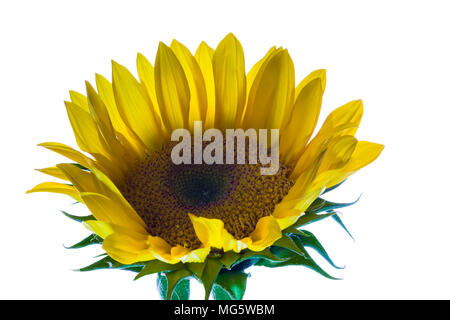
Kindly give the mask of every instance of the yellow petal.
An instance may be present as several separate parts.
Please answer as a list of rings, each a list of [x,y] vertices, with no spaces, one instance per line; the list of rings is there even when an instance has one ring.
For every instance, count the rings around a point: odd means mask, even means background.
[[[134,167],[136,163],[141,157],[136,154],[132,146],[125,141],[119,141],[117,133],[113,126],[106,106],[89,82],[86,82],[86,84],[90,113],[96,124],[105,142],[105,146],[108,152],[111,156],[111,163],[118,169],[125,173],[131,171]]]
[[[45,192],[58,193],[67,195],[80,202],[81,202],[81,199],[77,190],[72,186],[65,184],[54,182],[46,182],[39,184],[34,187],[26,192],[27,193],[40,192]]]
[[[85,170],[83,170],[76,166],[72,164],[58,164],[57,166],[71,182],[74,186],[79,192],[102,192],[99,187],[94,178],[93,174]]]
[[[347,178],[358,170],[366,166],[378,158],[384,147],[384,146],[380,144],[363,141],[359,141],[356,146],[352,154],[350,159],[345,166],[338,170],[333,176],[328,179],[327,184],[328,188],[338,184]]]
[[[295,80],[293,63],[287,51],[288,50],[276,50],[262,65],[254,81],[249,93],[248,102],[244,118],[244,128],[257,128],[280,129],[286,115],[289,115],[292,106],[294,95],[294,88]]]
[[[121,116],[115,102],[114,94],[112,85],[107,79],[100,75],[96,73],[96,85],[98,90],[98,94],[105,105],[108,111],[109,117],[116,134],[117,139],[129,152],[138,156],[144,157],[144,147],[141,141],[131,129],[126,125]]]
[[[272,55],[276,50],[277,52],[281,50],[281,48],[277,49],[274,45],[272,48],[270,48],[266,55],[255,64],[253,66],[248,73],[246,78],[247,82],[247,87],[246,85],[247,93],[247,97],[249,94],[249,92],[257,75],[264,64]]]
[[[189,214],[189,217],[193,225],[196,234],[199,239],[205,247],[223,248],[223,241],[222,234],[224,229],[224,225],[222,220],[216,219],[210,219]]]
[[[184,71],[190,90],[189,124],[189,127],[192,131],[194,121],[205,121],[206,117],[207,101],[205,84],[202,72],[196,60],[189,50],[183,45],[174,39],[170,47],[180,63]]]
[[[155,64],[155,81],[156,91],[162,119],[169,133],[178,128],[188,128],[190,93],[187,78],[179,61],[171,49],[161,42],[158,49]]]
[[[202,243],[204,247],[212,247],[222,249],[226,252],[231,251],[239,252],[248,247],[243,241],[235,239],[224,227],[223,221],[218,219],[211,219],[202,217],[198,217],[194,215],[190,214],[189,215],[192,223],[197,236]]]
[[[239,252],[243,249],[247,247],[246,244],[239,240],[236,240],[224,227],[223,221],[218,219],[211,219],[202,217],[198,217],[194,215],[190,214],[189,215],[192,223],[197,236],[202,243],[204,247],[212,247],[225,250],[223,251],[232,251]]]
[[[253,251],[261,251],[270,246],[277,240],[281,238],[282,235],[281,230],[275,218],[271,216],[267,216],[260,219],[257,223],[255,229],[251,234],[249,238],[241,240],[246,243],[249,249]]]
[[[287,195],[283,198],[282,203],[293,199],[299,199],[304,197],[306,193],[310,190],[316,177],[326,152],[322,152],[306,170],[297,178],[295,183],[293,187],[289,191]]]
[[[210,247],[205,247],[207,248],[201,248],[193,250],[188,253],[179,259],[184,263],[200,263],[205,261],[207,257],[210,252]]]
[[[204,41],[199,46],[195,54],[195,58],[197,61],[202,73],[205,84],[206,95],[207,97],[207,102],[206,117],[204,125],[206,129],[213,128],[215,121],[215,91],[214,74],[212,61],[214,53],[214,50],[208,46]]]
[[[324,157],[318,172],[320,173],[327,170],[332,170],[340,168],[347,164],[351,157],[354,151],[357,144],[357,139],[350,135],[346,135],[344,136],[340,136],[336,138],[331,140],[328,146]]]
[[[317,136],[331,136],[338,131],[346,130],[340,134],[343,135],[354,135],[360,123],[363,113],[363,107],[362,100],[356,100],[348,103],[332,111],[326,119],[319,132]]]
[[[89,109],[87,99],[84,95],[75,91],[69,91],[71,102],[77,105],[87,112],[89,112]]]
[[[90,114],[85,110],[78,106],[70,102],[65,102],[67,111],[74,133],[77,143],[81,150],[88,152],[92,154],[100,154],[108,157],[103,139],[100,134],[96,125]]]
[[[67,180],[68,180],[66,176],[64,174],[59,168],[55,167],[46,167],[48,168],[36,169],[36,170],[43,173],[60,179]]]
[[[138,52],[137,59],[137,69],[139,77],[141,83],[145,89],[151,101],[154,108],[155,112],[160,119],[160,108],[157,100],[155,88],[155,75],[154,68],[145,56],[139,53]]]
[[[70,164],[59,164],[57,167],[61,169],[80,193],[83,200],[96,218],[98,220],[126,227],[141,232],[145,232],[145,224],[140,217],[122,195],[113,182],[96,168],[91,165],[89,168],[91,172],[86,171]]]
[[[90,83],[86,80],[86,87],[88,99],[88,103],[90,111],[91,116],[95,122],[107,144],[109,149],[113,149],[117,142],[115,139],[116,135],[109,116],[106,106],[98,95],[95,90]]]
[[[305,213],[297,209],[292,209],[284,212],[277,217],[276,220],[281,230],[283,230],[294,224],[299,218],[300,217],[305,214]]]
[[[186,255],[189,251],[189,250],[180,246],[172,247],[162,238],[158,237],[149,236],[148,241],[150,249],[155,258],[162,261],[170,264],[174,264],[180,261],[182,255]]]
[[[104,239],[108,236],[114,233],[114,228],[112,224],[106,222],[94,220],[89,220],[82,222],[85,227],[99,236],[103,239]]]
[[[39,145],[62,155],[86,167],[90,166],[89,165],[89,162],[91,159],[84,155],[80,152],[75,150],[68,146],[60,143],[50,142],[46,142],[48,143],[43,143],[39,144]]]
[[[123,120],[132,131],[137,135],[147,148],[151,150],[158,150],[162,144],[162,140],[161,136],[163,133],[159,119],[155,113],[154,108],[144,89],[127,69],[121,65],[113,61],[112,63],[113,69],[113,90],[118,110]]]
[[[151,260],[155,259],[151,251],[147,240],[148,236],[137,234],[133,232],[115,232],[104,239],[103,244],[103,249],[115,260],[123,264],[130,264],[138,262]]]
[[[326,119],[318,133],[308,145],[295,166],[291,176],[293,178],[297,178],[311,163],[317,156],[325,150],[332,137],[336,137],[342,135],[353,135],[361,120],[363,112],[362,100],[356,100],[348,103],[334,110]]]
[[[315,189],[311,188],[304,194],[298,198],[288,200],[284,200],[277,205],[272,215],[277,221],[279,225],[281,230],[283,230],[288,227],[295,223],[300,216],[303,215],[305,211],[318,196],[322,193],[323,189],[318,185]]]
[[[310,138],[316,126],[320,112],[324,87],[326,81],[325,70],[317,70],[312,73],[299,84],[296,89],[296,97],[291,116],[284,119],[290,119],[281,134],[280,149],[280,155],[286,164],[298,160],[303,150]]]
[[[237,253],[247,248],[247,244],[243,241],[243,239],[239,240],[235,239],[226,229],[223,229],[222,236],[223,248],[222,248],[224,252],[233,251]]]
[[[380,144],[364,141],[359,141],[357,144],[355,149],[352,155],[350,160],[345,167],[345,170],[350,171],[354,171],[358,170],[376,160],[384,148],[384,146]]]
[[[242,47],[238,40],[230,33],[220,42],[213,56],[213,67],[215,84],[216,100],[216,105],[215,122],[218,129],[234,128],[236,123],[239,121],[243,112],[246,99],[246,81],[244,55]]]
[[[97,220],[117,225],[142,234],[146,234],[146,228],[137,215],[134,210],[122,203],[119,203],[104,195],[91,192],[81,192],[80,194],[83,201]]]

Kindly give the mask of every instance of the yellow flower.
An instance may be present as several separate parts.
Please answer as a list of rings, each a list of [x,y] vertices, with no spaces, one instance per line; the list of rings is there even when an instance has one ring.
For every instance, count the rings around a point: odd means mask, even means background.
[[[68,158],[75,163],[63,163],[39,171],[66,181],[62,182],[43,182],[28,192],[54,192],[68,195],[87,206],[94,218],[84,221],[85,225],[103,240],[103,247],[110,257],[124,265],[157,259],[169,264],[203,262],[209,256],[231,251],[238,253],[244,250],[259,252],[269,247],[282,237],[282,232],[293,225],[324,190],[339,184],[355,172],[375,160],[383,149],[383,145],[358,140],[354,137],[363,113],[362,101],[352,101],[333,111],[326,119],[316,136],[312,136],[318,120],[326,79],[324,70],[313,71],[295,87],[294,66],[287,49],[273,47],[246,75],[242,45],[229,33],[214,50],[202,42],[194,54],[175,40],[169,47],[160,42],[154,67],[141,53],[137,57],[138,81],[124,66],[112,62],[112,83],[100,75],[96,75],[96,89],[86,81],[86,96],[71,90],[70,100],[65,103],[78,146],[82,152],[60,143],[50,142],[40,145]],[[205,128],[232,129],[279,129],[280,170],[273,176],[259,174],[260,164],[226,165],[175,165],[170,161],[171,133],[178,128],[193,130],[193,121],[202,121]]]

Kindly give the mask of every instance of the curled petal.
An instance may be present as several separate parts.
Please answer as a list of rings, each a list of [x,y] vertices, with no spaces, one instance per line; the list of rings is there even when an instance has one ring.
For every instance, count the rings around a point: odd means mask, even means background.
[[[194,226],[195,231],[199,239],[203,244],[205,246],[209,246],[227,251],[239,252],[246,248],[256,251],[260,251],[269,246],[281,236],[281,231],[277,222],[274,218],[270,216],[264,217],[260,219],[251,235],[242,239],[235,239],[224,227],[223,221],[216,219],[210,219],[202,217],[197,217],[191,214],[189,216]]]
[[[249,237],[242,239],[242,243],[243,241],[251,251],[261,251],[270,246],[282,236],[281,230],[279,225],[274,217],[270,216],[267,216],[262,218],[258,221],[254,231],[251,233]]]

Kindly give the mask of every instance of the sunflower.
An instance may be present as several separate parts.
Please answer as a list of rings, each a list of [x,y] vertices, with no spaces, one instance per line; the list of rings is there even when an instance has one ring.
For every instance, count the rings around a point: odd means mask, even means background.
[[[242,46],[231,33],[213,49],[202,41],[194,55],[182,44],[174,40],[169,47],[160,42],[154,66],[140,53],[137,57],[138,80],[122,65],[112,61],[112,82],[96,74],[96,89],[86,81],[86,96],[70,90],[70,101],[64,102],[80,152],[62,143],[48,142],[39,145],[69,158],[72,162],[38,170],[65,182],[43,182],[27,192],[51,192],[64,194],[87,206],[92,215],[81,217],[65,214],[75,220],[82,222],[93,234],[73,247],[77,248],[99,242],[106,253],[104,258],[81,271],[112,267],[138,272],[136,278],[157,272],[160,290],[165,298],[186,298],[190,277],[198,278],[205,287],[205,299],[213,292],[217,299],[242,299],[248,274],[244,270],[252,265],[275,267],[287,265],[304,265],[330,277],[312,259],[304,247],[314,248],[332,263],[325,251],[313,234],[298,227],[328,217],[333,217],[342,224],[334,209],[348,205],[328,202],[320,196],[339,185],[353,173],[375,160],[383,149],[383,145],[358,140],[354,137],[363,113],[361,100],[347,103],[331,112],[316,135],[312,137],[317,123],[326,82],[325,70],[313,71],[295,87],[294,66],[287,49],[274,47],[246,73]],[[174,164],[170,156],[174,145],[170,134],[176,129],[183,128],[192,132],[194,121],[202,121],[204,129],[215,128],[223,132],[227,129],[279,129],[279,170],[274,175],[260,175],[261,164]]]

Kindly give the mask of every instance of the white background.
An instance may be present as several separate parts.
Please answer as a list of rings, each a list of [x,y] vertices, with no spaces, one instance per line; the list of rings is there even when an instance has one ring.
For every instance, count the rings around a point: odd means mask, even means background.
[[[243,44],[248,69],[273,45],[287,47],[295,63],[297,81],[316,68],[327,68],[328,79],[320,122],[334,108],[354,99],[364,99],[365,113],[357,138],[386,144],[385,150],[377,161],[348,180],[339,191],[329,194],[329,199],[343,202],[354,200],[363,191],[363,196],[357,205],[342,210],[344,221],[355,237],[355,243],[332,221],[319,223],[311,227],[338,264],[347,266],[344,271],[327,270],[345,279],[340,281],[328,280],[301,266],[276,269],[252,268],[245,298],[250,299],[387,299],[450,298],[449,245],[450,213],[448,207],[450,86],[449,7],[447,1],[304,1],[77,1],[2,1],[0,5],[0,46],[1,174],[0,247],[0,298],[53,299],[83,298],[130,299],[158,299],[153,275],[133,282],[133,273],[111,270],[82,273],[71,271],[94,261],[93,256],[101,252],[99,247],[68,251],[62,246],[75,243],[89,233],[82,226],[62,216],[59,209],[79,213],[68,197],[52,194],[25,195],[25,191],[48,178],[32,169],[53,165],[64,158],[36,146],[39,142],[56,141],[76,146],[63,104],[70,88],[84,93],[84,80],[94,81],[95,72],[111,77],[110,59],[115,59],[136,74],[135,63],[136,53],[141,52],[153,61],[159,40],[169,44],[174,37],[192,50],[203,40],[215,47],[227,33],[233,32]],[[203,292],[199,284],[193,283],[193,298],[202,298]]]

